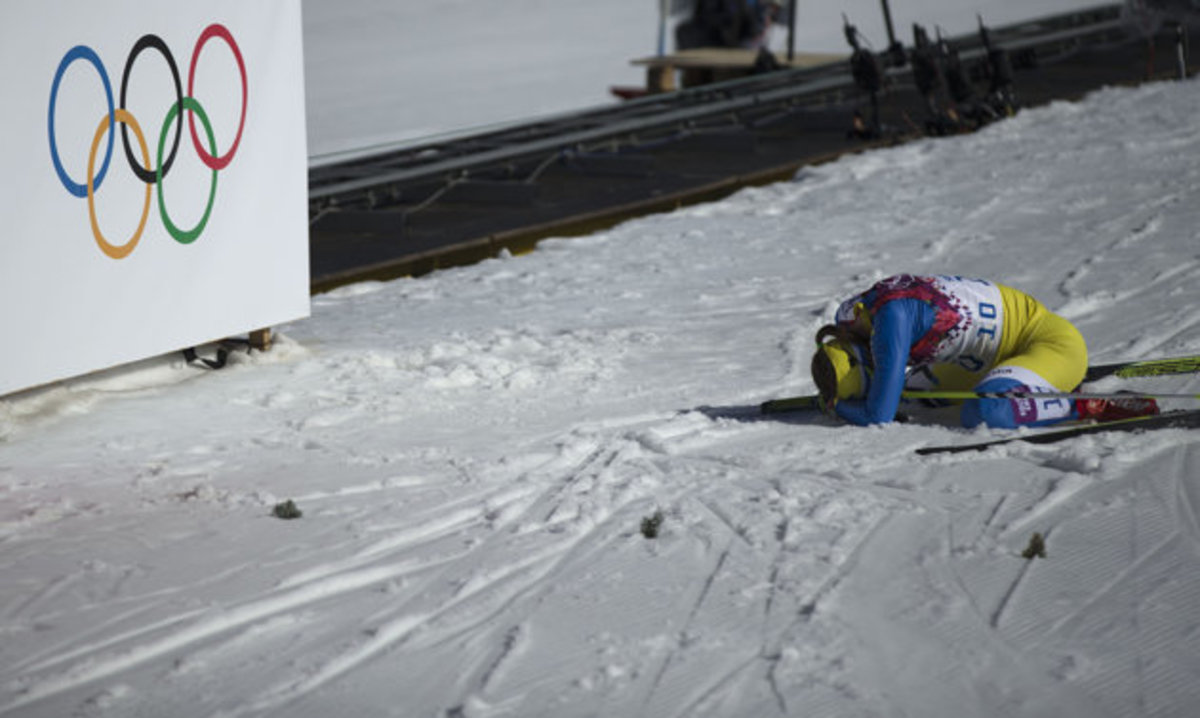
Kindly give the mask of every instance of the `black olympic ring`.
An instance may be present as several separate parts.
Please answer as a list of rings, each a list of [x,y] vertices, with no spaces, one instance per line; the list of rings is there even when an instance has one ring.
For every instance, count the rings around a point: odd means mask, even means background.
[[[182,84],[175,59],[166,44],[158,35],[146,34],[136,42],[127,59],[123,73],[119,100],[121,108],[127,108],[126,101],[129,76],[136,58],[144,50],[148,48],[156,49],[165,58],[170,70],[176,93],[175,105],[182,106],[183,96]],[[132,170],[143,183],[155,184],[157,180],[157,173],[139,165],[130,145],[127,124],[121,124],[122,139],[127,160]],[[170,153],[162,166],[162,177],[166,176],[174,162],[182,133],[183,111],[177,115],[175,138]]]

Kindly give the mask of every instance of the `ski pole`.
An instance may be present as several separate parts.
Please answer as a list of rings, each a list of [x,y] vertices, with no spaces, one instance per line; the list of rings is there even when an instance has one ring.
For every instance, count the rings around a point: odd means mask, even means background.
[[[946,390],[910,390],[902,392],[901,397],[911,399],[954,399],[958,400],[981,399],[1015,399],[1024,398],[1047,399],[1161,399],[1200,399],[1200,394],[1174,393],[1154,393],[1132,392],[1104,393],[1035,392],[1027,391],[987,392]]]

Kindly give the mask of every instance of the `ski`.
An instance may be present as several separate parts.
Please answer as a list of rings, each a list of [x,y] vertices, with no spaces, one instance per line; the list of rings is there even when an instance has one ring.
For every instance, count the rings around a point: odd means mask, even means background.
[[[1122,378],[1132,378],[1200,372],[1200,355],[1169,358],[1108,363],[1091,366],[1086,373],[1084,381],[1094,381],[1109,376],[1116,376]]]
[[[820,408],[819,396],[815,394],[769,400],[764,402],[760,406],[760,412],[766,414],[781,413],[802,410],[815,410]]]
[[[1072,425],[1064,428],[1052,428],[1048,430],[975,443],[924,447],[916,449],[916,454],[925,455],[981,451],[991,447],[1017,442],[1048,444],[1088,434],[1114,431],[1127,432],[1137,432],[1165,428],[1191,428],[1200,427],[1200,409],[1175,411],[1154,415],[1134,417],[1102,422]]]
[[[1169,358],[1106,363],[1090,366],[1083,381],[1088,382],[1111,376],[1122,378],[1131,378],[1200,372],[1200,355]],[[761,413],[768,414],[817,409],[821,408],[816,394],[773,399],[763,402],[760,406]]]

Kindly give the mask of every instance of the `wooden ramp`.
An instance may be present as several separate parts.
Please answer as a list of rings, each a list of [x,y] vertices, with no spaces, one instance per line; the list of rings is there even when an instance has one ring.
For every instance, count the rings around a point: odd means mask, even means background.
[[[710,47],[683,50],[673,53],[634,59],[631,64],[647,67],[646,91],[650,93],[673,91],[679,87],[691,87],[750,75],[754,70],[759,51],[754,49]],[[780,68],[809,68],[848,61],[848,55],[829,53],[796,53],[789,59],[786,53],[773,53],[772,57]]]

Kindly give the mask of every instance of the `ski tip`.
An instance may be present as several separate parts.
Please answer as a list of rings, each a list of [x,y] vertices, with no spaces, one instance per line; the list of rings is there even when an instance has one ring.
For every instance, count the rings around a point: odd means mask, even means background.
[[[813,410],[819,408],[819,402],[817,397],[813,396],[800,396],[787,398],[770,400],[763,402],[760,406],[760,411],[765,414],[779,413],[802,410]]]

